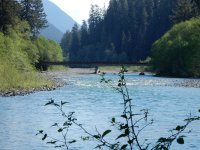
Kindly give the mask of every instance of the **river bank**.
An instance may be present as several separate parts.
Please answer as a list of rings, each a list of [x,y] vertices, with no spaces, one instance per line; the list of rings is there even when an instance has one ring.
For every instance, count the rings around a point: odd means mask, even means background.
[[[64,77],[71,76],[90,75],[94,75],[95,69],[93,68],[68,68],[67,71],[53,71],[41,72],[40,74],[48,80],[52,82],[53,83],[51,86],[47,85],[40,87],[36,88],[24,89],[13,89],[4,91],[0,91],[0,96],[8,97],[11,96],[22,96],[40,91],[48,91],[55,90],[56,88],[64,86],[67,82],[68,81],[64,80]],[[153,74],[148,73],[147,72],[145,76],[141,76],[140,80],[135,83],[140,82],[140,84],[146,86],[144,85],[159,86],[163,86],[182,87],[187,87],[200,88],[200,79],[186,78],[157,78],[149,80],[148,77],[151,76],[152,78]],[[119,68],[115,68],[109,69],[105,68],[99,71],[104,72],[105,72],[109,74],[116,74],[118,73],[120,69]],[[130,71],[129,74],[132,75],[136,75],[136,76],[140,73],[138,72]]]
[[[0,141],[1,149],[8,150],[45,150],[54,149],[41,140],[42,136],[36,137],[35,134],[40,130],[45,129],[45,132],[52,136],[60,137],[56,129],[50,126],[56,122],[62,125],[63,121],[58,110],[54,107],[49,106],[49,107],[44,106],[50,99],[54,99],[58,103],[61,101],[65,101],[69,102],[62,108],[66,113],[71,112],[76,112],[75,115],[81,125],[82,124],[92,132],[90,133],[96,133],[96,127],[103,132],[105,128],[114,130],[113,131],[110,136],[114,137],[117,130],[114,126],[112,129],[110,121],[114,116],[120,120],[121,113],[123,113],[122,96],[110,87],[98,81],[102,78],[97,75],[91,74],[93,70],[82,75],[81,72],[77,72],[77,76],[74,76],[75,70],[73,69],[73,76],[63,76],[68,85],[66,85],[53,91],[45,92],[38,92],[24,96],[6,97],[0,97],[0,134],[1,132]],[[166,78],[154,77],[149,75],[143,76],[138,76],[138,74],[130,72],[126,77],[130,96],[134,101],[135,111],[143,109],[148,109],[150,114],[149,120],[154,119],[154,124],[144,131],[142,139],[146,139],[148,138],[151,143],[155,143],[160,137],[171,135],[170,129],[174,129],[179,124],[184,124],[183,120],[190,114],[195,115],[200,115],[197,111],[199,109],[200,99],[200,88],[184,88],[161,86],[156,86],[156,81],[163,82],[166,80],[169,84],[170,78]],[[187,137],[185,145],[173,145],[172,149],[179,150],[199,150],[200,144],[199,124],[197,122],[188,127],[188,130],[192,129],[192,131]],[[79,141],[71,145],[70,149],[79,150],[91,150],[97,145],[92,141],[83,141],[79,138],[85,134],[73,126],[70,130],[68,135],[68,139],[76,139]],[[109,74],[105,78],[111,78],[115,86],[117,82],[117,75]],[[68,70],[67,72],[60,72],[63,75],[70,75]],[[58,72],[47,72],[53,75],[54,74],[59,75]],[[141,82],[136,85],[135,87],[136,82]],[[166,85],[168,83],[162,83]]]
[[[158,86],[168,86],[177,87],[200,88],[200,79],[198,78],[178,78],[158,77],[154,76],[154,74],[147,72],[146,71],[144,76],[139,76],[141,77],[139,81],[138,79],[136,82],[140,82],[140,85],[144,85],[144,87],[147,83],[147,85]],[[89,75],[94,75],[95,69],[93,68],[70,68],[66,71],[48,72],[44,73],[47,75],[45,76],[49,76],[52,78],[56,79],[57,81],[66,82],[63,78],[68,76],[72,76]],[[118,74],[118,73],[120,70],[120,68],[111,68],[113,69],[107,68],[103,68],[103,69],[99,71],[104,72],[108,74]],[[131,70],[126,74],[129,75],[133,75],[133,80],[135,75],[136,76],[137,76],[141,73],[139,72],[131,71]],[[148,78],[150,77],[151,79]],[[155,78],[152,78],[153,77]]]
[[[59,87],[61,87],[65,85],[65,82],[62,80],[58,78],[50,73],[45,72],[41,72],[40,74],[39,72],[39,77],[44,79],[49,82],[47,82],[47,83],[41,86],[37,87],[29,88],[31,87],[27,88],[14,88],[6,90],[4,90],[0,91],[0,96],[6,97],[17,96],[22,96],[37,92],[42,91],[50,91],[54,90]]]

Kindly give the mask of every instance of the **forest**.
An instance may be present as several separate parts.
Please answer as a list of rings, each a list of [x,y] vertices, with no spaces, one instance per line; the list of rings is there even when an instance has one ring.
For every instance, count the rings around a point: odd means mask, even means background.
[[[77,61],[116,61],[121,62],[126,61],[142,61],[150,57],[153,70],[155,73],[161,75],[185,77],[200,77],[199,57],[200,53],[199,38],[200,32],[199,28],[200,0],[110,0],[108,8],[101,8],[96,5],[92,5],[90,11],[88,20],[83,20],[82,25],[75,24],[71,31],[67,31],[63,37],[60,45],[53,41],[44,38],[39,35],[41,29],[47,27],[46,15],[44,11],[43,5],[41,0],[22,0],[18,1],[12,0],[0,0],[0,77],[1,89],[5,89],[24,86],[23,78],[27,78],[27,82],[30,75],[26,75],[25,71],[35,75],[36,70],[45,69],[39,65],[41,61],[60,61],[64,60]],[[44,82],[40,81],[39,85]]]
[[[87,21],[83,21],[81,26],[75,24],[71,31],[67,31],[61,41],[61,45],[65,59],[75,61],[79,60],[90,61],[133,61],[131,62],[144,60],[148,57],[153,57],[152,52],[152,46],[154,42],[160,38],[175,25],[195,17],[199,17],[199,0],[110,0],[108,8],[101,8],[96,5],[92,5],[91,8],[89,18]],[[183,75],[186,76],[190,76],[193,74]],[[177,74],[177,76],[182,76],[182,74]],[[178,31],[183,32],[183,29]],[[163,59],[168,59],[167,56]],[[195,33],[197,31],[191,31]],[[162,57],[162,51],[160,55]],[[158,66],[155,65],[154,68]],[[175,73],[170,75],[175,75]]]
[[[41,0],[23,0],[19,1],[11,0],[1,0],[0,3],[0,86],[0,90],[7,90],[15,88],[27,88],[45,86],[50,84],[49,82],[36,75],[36,69],[42,69],[38,67],[38,62],[48,60],[55,61],[62,61],[62,50],[60,46],[56,42],[48,40],[43,37],[39,36],[40,29],[45,28],[47,23],[46,16],[43,10],[43,5]]]

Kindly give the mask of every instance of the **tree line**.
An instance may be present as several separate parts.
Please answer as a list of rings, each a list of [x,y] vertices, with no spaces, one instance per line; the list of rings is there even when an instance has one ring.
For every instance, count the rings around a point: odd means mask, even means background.
[[[44,12],[43,4],[41,0],[20,0],[18,1],[14,0],[0,0],[0,31],[4,33],[6,33],[7,29],[9,26],[13,26],[16,24],[16,20],[18,19],[27,21],[30,26],[32,36],[35,37],[39,34],[40,29],[44,28],[47,24],[46,15]]]
[[[143,60],[151,54],[151,48],[152,44],[171,28],[173,24],[186,20],[199,14],[199,0],[193,0],[195,1],[187,0],[120,0],[111,0],[107,9],[98,7],[97,5],[92,5],[91,8],[88,21],[83,21],[81,26],[75,24],[71,31],[67,31],[64,36],[61,42],[61,46],[64,52],[65,59],[74,60],[97,61],[101,60],[110,61],[134,61]]]
[[[40,37],[39,34],[41,29],[46,27],[47,25],[46,15],[44,11],[42,0],[18,0],[20,1],[12,0],[0,0],[0,32],[2,32],[2,38],[6,41],[8,36],[11,40],[18,43],[23,42],[23,44],[17,44],[20,46],[16,47],[15,51],[19,53],[20,52],[25,53],[29,60],[30,61],[24,61],[27,63],[23,65],[31,64],[34,67],[38,67],[38,63],[41,61],[62,61],[62,51],[59,45],[57,45],[54,41],[48,40],[43,37]],[[9,54],[4,51],[4,48],[1,48],[0,53],[5,55],[5,57],[9,57]],[[3,45],[7,46],[12,42]],[[11,52],[8,48],[7,52]]]

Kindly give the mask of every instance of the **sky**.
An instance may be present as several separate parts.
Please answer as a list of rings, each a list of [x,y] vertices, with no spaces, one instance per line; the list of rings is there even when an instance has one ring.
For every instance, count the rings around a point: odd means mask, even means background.
[[[80,24],[82,23],[82,20],[87,20],[89,17],[89,13],[91,5],[92,4],[96,4],[100,6],[100,7],[104,7],[104,4],[106,8],[107,7],[109,2],[109,0],[49,0],[54,3],[59,7],[65,12],[69,15],[76,21]]]

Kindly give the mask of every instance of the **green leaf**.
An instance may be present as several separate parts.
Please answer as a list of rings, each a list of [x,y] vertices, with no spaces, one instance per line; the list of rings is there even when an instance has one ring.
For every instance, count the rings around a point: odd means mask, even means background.
[[[58,132],[62,132],[63,130],[61,127],[59,130],[58,128]]]
[[[96,148],[101,149],[102,145],[98,145],[93,149],[98,149]]]
[[[126,134],[123,134],[119,135],[116,139],[116,140],[120,138],[128,136]]]
[[[168,148],[163,146],[162,149],[165,150],[170,150]]]
[[[43,133],[43,130],[39,130],[37,134],[36,135],[36,136]]]
[[[133,139],[128,141],[127,140],[128,144],[132,144],[134,140],[135,139]]]
[[[158,142],[161,142],[162,143],[167,141],[167,139],[162,137],[159,139],[158,138]]]
[[[110,133],[111,131],[112,130],[107,130],[102,134],[102,138],[103,137]]]
[[[114,119],[113,117],[111,123],[115,123],[116,121],[115,117]]]
[[[53,147],[55,148],[61,148],[65,146],[66,145],[60,145],[58,146]]]
[[[120,150],[122,150],[127,149],[125,148],[129,145],[126,144],[122,146]]]
[[[121,117],[127,119],[127,117],[124,113],[124,115],[121,115]]]
[[[51,126],[51,127],[58,126],[58,123],[56,123]]]
[[[125,134],[128,135],[129,135],[130,132],[128,128],[125,130]]]
[[[81,139],[84,141],[88,141],[90,138],[90,136],[86,136],[86,137],[81,136]]]
[[[175,129],[175,130],[179,131],[185,127],[183,126],[179,126],[179,124]]]
[[[99,139],[100,139],[100,136],[98,135],[93,135],[94,138]]]
[[[43,132],[43,130],[39,130],[39,133],[42,134]]]
[[[120,130],[127,129],[128,128],[128,124],[124,125],[122,125],[120,126]]]
[[[72,141],[67,142],[70,144],[77,142],[76,141],[76,140],[72,140]]]
[[[47,144],[54,144],[58,141],[49,141],[51,142],[47,142]]]
[[[66,104],[70,102],[65,102],[61,101],[61,106],[65,105]]]
[[[118,83],[118,86],[121,87],[123,85],[120,83]]]
[[[184,139],[181,137],[180,136],[177,140],[177,143],[180,144],[184,144]]]
[[[50,105],[54,103],[54,100],[52,100],[48,102],[45,104],[45,106]]]
[[[62,125],[65,126],[71,126],[73,124],[67,121]]]
[[[45,134],[42,139],[43,140],[45,140],[47,138],[47,134]]]
[[[56,103],[53,103],[54,106],[56,106],[60,107],[60,105]]]

